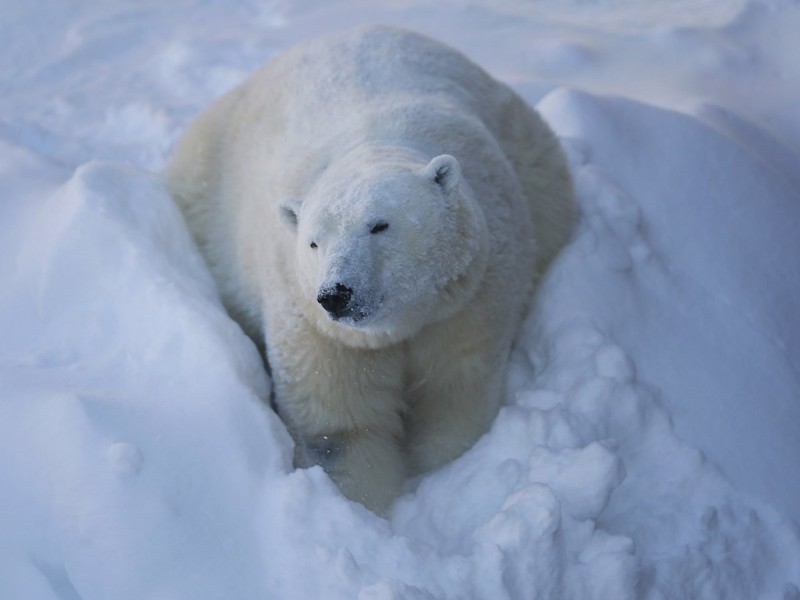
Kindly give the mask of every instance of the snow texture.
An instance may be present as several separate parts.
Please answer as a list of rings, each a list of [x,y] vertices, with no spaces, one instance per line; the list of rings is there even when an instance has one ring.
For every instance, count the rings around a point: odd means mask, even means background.
[[[790,0],[690,0],[461,3],[396,0],[378,6],[359,0],[307,3],[195,0],[98,3],[12,0],[0,20],[0,598],[61,599],[357,598],[361,600],[486,598],[800,599],[800,283],[800,146],[798,30],[800,5]],[[222,310],[211,279],[157,176],[173,143],[193,115],[279,50],[298,40],[360,22],[388,22],[420,30],[458,47],[535,104],[560,136],[568,153],[583,214],[573,240],[547,276],[511,361],[507,401],[489,433],[459,460],[411,483],[387,521],[344,499],[320,469],[291,470],[292,440],[268,406],[269,384],[255,347]]]

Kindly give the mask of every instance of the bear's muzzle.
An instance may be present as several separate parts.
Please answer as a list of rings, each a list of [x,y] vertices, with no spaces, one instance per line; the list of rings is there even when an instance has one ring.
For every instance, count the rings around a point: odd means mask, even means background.
[[[317,297],[317,301],[329,314],[334,320],[338,320],[351,312],[350,302],[353,295],[353,289],[338,282],[335,286],[320,290]]]

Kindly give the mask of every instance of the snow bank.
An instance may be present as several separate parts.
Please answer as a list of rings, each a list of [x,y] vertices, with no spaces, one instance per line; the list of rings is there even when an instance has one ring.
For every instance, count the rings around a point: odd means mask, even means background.
[[[91,163],[79,169],[69,182],[31,212],[22,244],[13,255],[14,273],[8,274],[0,325],[4,334],[0,348],[0,434],[4,450],[0,468],[0,532],[0,598],[46,597],[146,598],[162,587],[182,597],[244,596],[257,576],[260,540],[250,525],[257,507],[253,503],[265,473],[286,473],[290,464],[288,439],[277,418],[262,407],[268,386],[256,349],[222,311],[213,284],[188,236],[179,214],[154,177],[119,165]],[[243,574],[230,570],[231,561],[242,566]]]
[[[735,483],[772,502],[796,519],[800,519],[800,470],[785,471],[785,456],[800,456],[798,380],[800,361],[800,289],[795,274],[800,272],[800,193],[781,172],[750,148],[689,116],[618,98],[598,98],[574,92],[559,92],[545,99],[540,107],[562,135],[573,140],[571,146],[577,162],[576,179],[584,204],[586,234],[583,240],[594,256],[586,265],[581,292],[569,291],[568,297],[583,304],[578,310],[603,324],[619,343],[635,355],[637,368],[643,379],[659,387],[678,425],[678,430],[710,455]]]
[[[0,598],[66,599],[267,598],[451,599],[800,598],[799,470],[800,324],[797,157],[800,146],[792,55],[800,10],[789,2],[706,2],[687,13],[682,2],[572,4],[505,2],[495,7],[404,0],[381,7],[345,0],[320,6],[193,0],[72,6],[43,0],[40,6],[13,2],[0,25],[11,48],[0,55],[3,77],[0,135],[0,486]],[[572,243],[548,276],[512,359],[507,403],[487,434],[464,457],[413,483],[385,521],[343,498],[320,469],[291,470],[292,441],[266,403],[270,386],[255,348],[223,312],[211,281],[177,213],[153,174],[189,116],[287,42],[361,20],[388,21],[415,27],[454,43],[509,80],[541,111],[561,135],[572,165],[584,214]],[[761,87],[749,90],[743,72]]]

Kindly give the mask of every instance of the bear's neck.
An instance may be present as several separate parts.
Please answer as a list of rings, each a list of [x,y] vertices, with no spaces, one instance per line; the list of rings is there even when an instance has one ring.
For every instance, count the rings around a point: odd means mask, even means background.
[[[489,230],[483,210],[475,200],[467,181],[461,180],[462,194],[458,213],[457,230],[457,239],[464,240],[464,244],[452,247],[453,255],[447,259],[449,263],[457,266],[448,275],[439,288],[440,302],[433,321],[440,321],[449,318],[461,310],[467,303],[471,301],[483,283],[491,252]]]

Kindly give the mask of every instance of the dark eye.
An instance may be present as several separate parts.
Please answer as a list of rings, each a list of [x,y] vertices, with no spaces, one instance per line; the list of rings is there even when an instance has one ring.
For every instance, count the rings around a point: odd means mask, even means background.
[[[372,234],[376,234],[384,231],[389,228],[389,224],[385,222],[381,221],[376,224],[371,228],[370,233]]]
[[[318,247],[316,243],[312,241],[310,244],[310,248],[315,249]]]

